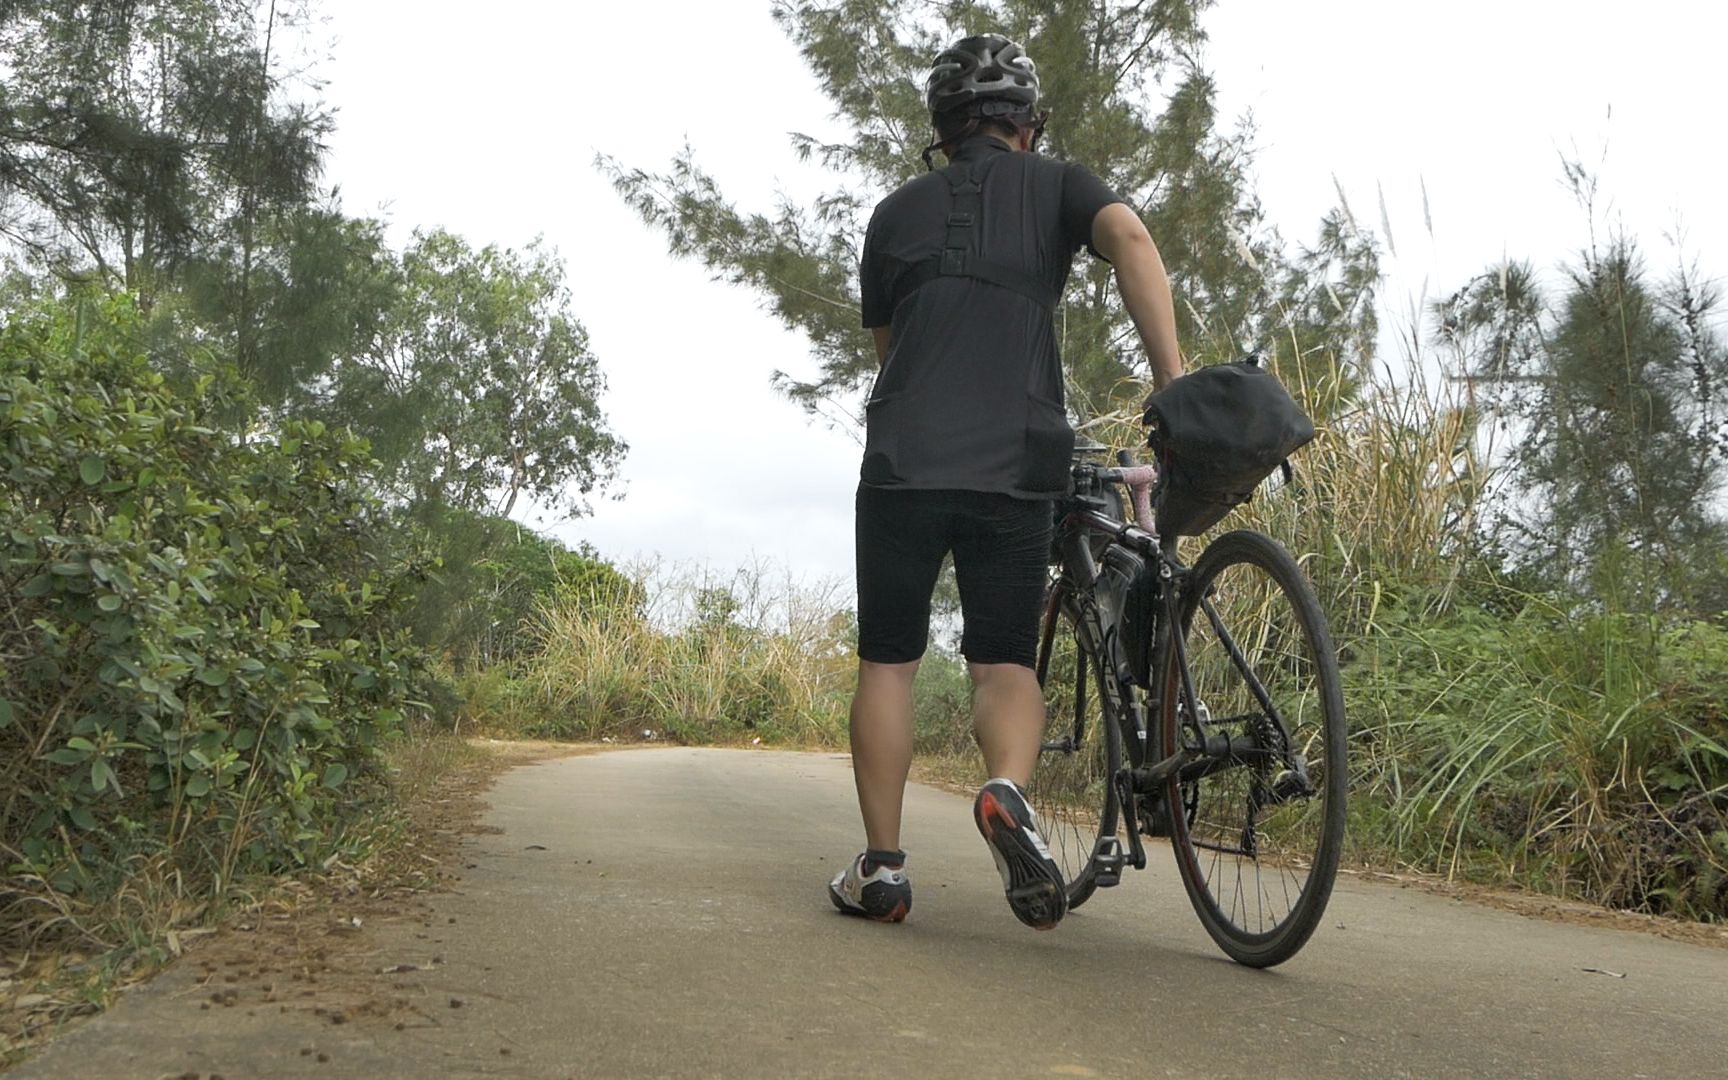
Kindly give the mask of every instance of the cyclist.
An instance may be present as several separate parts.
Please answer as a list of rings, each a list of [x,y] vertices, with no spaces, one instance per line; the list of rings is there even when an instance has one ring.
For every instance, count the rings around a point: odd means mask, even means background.
[[[1147,350],[1159,387],[1181,374],[1170,288],[1158,250],[1136,213],[1085,167],[1035,155],[1044,122],[1035,65],[1019,45],[997,35],[959,40],[936,57],[925,88],[936,139],[923,156],[942,151],[950,164],[903,184],[877,206],[867,230],[860,271],[863,325],[874,332],[880,370],[867,406],[867,439],[855,506],[860,671],[849,726],[854,770],[868,847],[830,883],[831,900],[844,912],[897,923],[911,910],[911,892],[900,835],[902,802],[912,754],[913,679],[927,642],[931,598],[943,557],[953,555],[964,623],[961,647],[972,682],[975,732],[990,777],[975,799],[974,818],[997,863],[1011,908],[1022,923],[1052,928],[1066,911],[1066,888],[1023,792],[1039,755],[1046,710],[1033,668],[1052,532],[1053,500],[1067,492],[1074,433],[1065,415],[1063,382],[1052,312],[1082,245],[1113,264],[1118,290]]]

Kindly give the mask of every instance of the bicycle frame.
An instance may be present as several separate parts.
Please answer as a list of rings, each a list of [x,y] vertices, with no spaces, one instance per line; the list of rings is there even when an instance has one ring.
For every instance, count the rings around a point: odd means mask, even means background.
[[[1158,472],[1153,465],[1135,465],[1123,451],[1121,467],[1109,468],[1085,462],[1074,467],[1074,493],[1060,503],[1056,542],[1061,567],[1047,602],[1036,667],[1040,687],[1045,684],[1060,612],[1069,605],[1085,651],[1099,660],[1105,710],[1114,720],[1128,760],[1112,781],[1136,869],[1146,865],[1138,821],[1140,796],[1163,796],[1171,784],[1226,768],[1265,764],[1269,751],[1251,736],[1232,737],[1224,731],[1207,732],[1210,722],[1195,693],[1186,647],[1186,627],[1180,625],[1181,607],[1191,574],[1177,559],[1175,539],[1158,536],[1148,497]],[[1108,537],[1100,555],[1107,559],[1110,547],[1117,544],[1145,559],[1160,581],[1157,619],[1152,628],[1149,673],[1165,672],[1174,664],[1181,677],[1175,702],[1148,692],[1143,706],[1115,620],[1104,617],[1097,589],[1101,558],[1094,555],[1093,544],[1098,537]],[[1195,611],[1204,614],[1261,707],[1274,724],[1283,750],[1276,755],[1288,761],[1291,744],[1288,726],[1208,599],[1203,598]],[[1168,755],[1151,747],[1151,732],[1168,707],[1181,709],[1189,735]],[[1072,749],[1084,738],[1086,678],[1077,681],[1074,729],[1062,743],[1045,743],[1044,750]],[[1136,521],[1127,522],[1110,515],[1111,484],[1128,487]]]

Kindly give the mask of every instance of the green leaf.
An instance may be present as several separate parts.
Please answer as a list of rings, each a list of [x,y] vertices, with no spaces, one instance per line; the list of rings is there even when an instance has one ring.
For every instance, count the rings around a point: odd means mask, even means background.
[[[88,755],[63,747],[50,752],[44,755],[45,759],[53,763],[61,765],[73,765],[78,764],[85,760]]]
[[[103,791],[114,778],[113,770],[104,759],[98,758],[91,762],[91,771],[90,780],[92,788],[97,791]]]
[[[347,779],[348,769],[344,764],[337,762],[328,766],[324,771],[322,781],[325,787],[333,789],[338,788]]]
[[[197,679],[203,684],[214,687],[226,685],[230,677],[230,673],[227,669],[219,667],[207,667],[197,672]]]
[[[41,597],[49,594],[53,588],[53,579],[49,575],[41,574],[34,577],[20,589],[20,596],[31,598]]]
[[[103,612],[113,612],[118,610],[121,606],[122,600],[119,596],[111,594],[107,594],[97,598],[97,605]]]
[[[90,740],[81,736],[76,736],[68,740],[67,745],[71,748],[89,753],[94,753],[97,748]]]
[[[202,798],[210,792],[210,781],[208,775],[198,774],[191,777],[184,786],[186,794],[195,798]]]
[[[80,462],[80,476],[85,484],[93,486],[99,484],[104,478],[106,471],[106,462],[102,457],[95,455],[86,455]]]
[[[6,699],[0,698],[0,730],[4,730],[14,722],[15,716],[14,706],[12,702]]]
[[[89,808],[79,804],[68,811],[68,816],[72,823],[81,829],[88,830],[95,830],[98,826],[97,820]]]

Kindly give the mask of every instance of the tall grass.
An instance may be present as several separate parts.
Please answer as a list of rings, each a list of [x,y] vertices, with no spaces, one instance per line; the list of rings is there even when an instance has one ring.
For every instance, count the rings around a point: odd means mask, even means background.
[[[1666,911],[1710,919],[1728,915],[1728,724],[1720,672],[1728,657],[1728,631],[1697,622],[1664,626],[1649,617],[1569,610],[1540,597],[1522,597],[1523,606],[1508,614],[1468,609],[1443,620],[1388,618],[1366,659],[1352,668],[1359,706],[1358,774],[1366,827],[1360,839],[1378,856],[1482,880],[1517,880],[1556,894],[1581,896],[1616,907]]]
[[[632,572],[642,589],[565,596],[541,606],[531,626],[537,647],[534,657],[513,673],[493,672],[468,687],[472,712],[493,726],[524,735],[592,740],[658,738],[690,743],[766,742],[795,745],[843,745],[855,674],[853,622],[834,584],[801,585],[758,565],[724,580],[693,568],[637,567]]]
[[[1476,440],[1478,422],[1463,380],[1394,379],[1387,373],[1280,362],[1275,353],[1267,361],[1316,420],[1320,437],[1296,456],[1294,484],[1273,485],[1217,528],[1258,528],[1282,540],[1305,566],[1331,622],[1345,677],[1352,778],[1350,838],[1358,859],[1491,882],[1511,883],[1615,906],[1712,919],[1728,918],[1728,684],[1728,633],[1718,624],[1617,613],[1611,598],[1530,595],[1500,575],[1475,516],[1494,477]],[[1143,442],[1137,414],[1101,418],[1093,436],[1122,447]],[[1439,366],[1413,355],[1405,367],[1418,373]],[[1206,540],[1184,541],[1190,560]]]
[[[1214,532],[1253,527],[1279,538],[1304,562],[1336,629],[1347,635],[1367,630],[1389,592],[1421,589],[1433,610],[1445,610],[1467,579],[1492,575],[1487,564],[1472,555],[1477,543],[1475,514],[1492,472],[1474,449],[1475,414],[1459,381],[1423,377],[1421,363],[1411,362],[1412,377],[1397,380],[1388,370],[1345,371],[1333,356],[1327,364],[1284,362],[1274,349],[1263,360],[1316,422],[1317,438],[1293,458],[1294,481],[1286,486],[1275,476],[1255,499],[1226,518]],[[1117,447],[1145,447],[1138,409],[1100,417],[1091,427],[1092,436]],[[1204,540],[1185,540],[1192,554]]]

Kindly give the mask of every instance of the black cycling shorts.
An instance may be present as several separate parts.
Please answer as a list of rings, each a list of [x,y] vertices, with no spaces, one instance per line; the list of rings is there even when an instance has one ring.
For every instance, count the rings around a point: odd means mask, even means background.
[[[856,503],[856,557],[860,659],[880,663],[902,663],[920,659],[927,647],[931,597],[944,556],[952,551],[964,622],[961,653],[973,663],[1013,663],[1034,667],[1053,527],[1053,502],[974,491],[890,489],[859,485]]]

